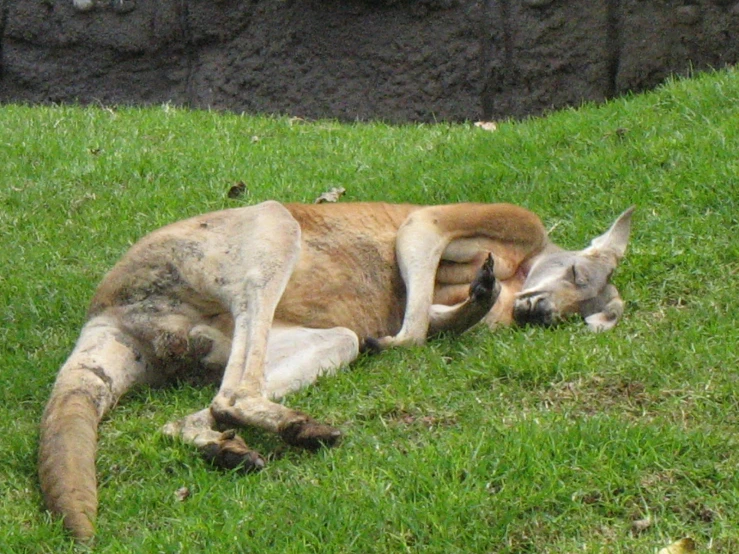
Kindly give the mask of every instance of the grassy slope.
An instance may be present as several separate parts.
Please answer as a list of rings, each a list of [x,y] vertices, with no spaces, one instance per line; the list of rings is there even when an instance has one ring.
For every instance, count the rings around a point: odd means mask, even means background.
[[[159,109],[0,108],[0,237],[0,422],[0,552],[56,552],[74,550],[59,527],[41,510],[35,468],[37,424],[55,373],[73,344],[95,284],[126,247],[147,231],[190,214],[266,199],[309,201],[331,186],[346,186],[348,200],[382,200],[432,203],[468,200],[516,202],[538,211],[562,246],[582,247],[628,205],[638,204],[630,252],[615,278],[628,305],[625,320],[610,334],[590,335],[578,324],[551,330],[476,330],[459,340],[442,339],[423,349],[389,352],[289,399],[289,403],[343,428],[347,437],[340,448],[312,455],[281,447],[272,437],[248,430],[244,435],[257,449],[278,453],[264,473],[246,477],[209,470],[192,451],[157,434],[161,424],[206,405],[214,391],[184,388],[137,392],[127,398],[102,425],[98,467],[101,503],[98,552],[493,552],[497,553],[650,552],[676,538],[691,535],[705,552],[739,552],[737,329],[735,311],[738,263],[739,74],[733,71],[674,83],[654,93],[517,124],[502,124],[494,134],[466,125],[410,126],[346,125]],[[228,200],[226,190],[242,180],[249,192],[240,200]],[[632,522],[649,516],[653,523],[636,534]],[[188,486],[192,496],[177,503],[174,492]]]

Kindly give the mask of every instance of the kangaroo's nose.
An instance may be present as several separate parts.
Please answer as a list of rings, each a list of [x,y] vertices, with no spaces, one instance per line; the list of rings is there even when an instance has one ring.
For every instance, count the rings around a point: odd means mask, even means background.
[[[550,300],[542,295],[533,296],[516,299],[513,310],[513,315],[515,322],[519,325],[534,325],[549,326],[554,323],[554,309]]]

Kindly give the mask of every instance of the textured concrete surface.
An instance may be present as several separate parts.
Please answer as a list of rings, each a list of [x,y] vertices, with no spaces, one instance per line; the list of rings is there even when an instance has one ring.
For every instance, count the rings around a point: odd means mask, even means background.
[[[143,104],[168,102],[194,107],[292,115],[311,118],[382,119],[395,122],[494,119],[523,116],[588,101],[599,101],[629,91],[642,91],[661,83],[668,75],[736,63],[739,58],[739,1],[711,0],[157,0],[0,0],[0,102],[62,102]]]

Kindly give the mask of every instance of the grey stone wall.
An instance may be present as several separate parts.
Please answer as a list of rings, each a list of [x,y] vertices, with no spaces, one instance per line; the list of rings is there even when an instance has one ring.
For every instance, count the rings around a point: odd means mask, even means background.
[[[173,103],[192,107],[293,115],[311,118],[382,119],[394,122],[495,119],[523,116],[592,100],[598,101],[629,91],[641,91],[661,83],[667,75],[735,63],[739,57],[739,3],[725,0],[127,0],[77,0],[77,8],[71,0],[0,0],[0,102],[71,102],[113,104]]]

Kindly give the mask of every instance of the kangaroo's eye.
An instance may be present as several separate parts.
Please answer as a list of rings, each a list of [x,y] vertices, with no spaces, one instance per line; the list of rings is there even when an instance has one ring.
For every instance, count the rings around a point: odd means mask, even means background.
[[[587,286],[587,275],[582,271],[578,271],[576,265],[571,265],[572,279],[575,285],[579,287],[583,287]]]

